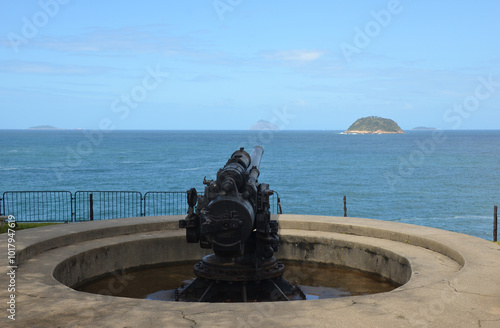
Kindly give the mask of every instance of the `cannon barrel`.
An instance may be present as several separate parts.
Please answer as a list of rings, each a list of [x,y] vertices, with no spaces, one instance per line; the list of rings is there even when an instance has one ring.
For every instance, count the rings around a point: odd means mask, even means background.
[[[260,174],[259,168],[260,164],[264,151],[261,146],[255,146],[252,151],[250,155],[251,162],[247,169],[246,173],[248,177],[247,183],[245,186],[245,190],[242,197],[246,198],[251,197],[257,193],[257,187],[258,183],[257,180]]]
[[[255,146],[250,154],[251,162],[247,170],[248,172],[254,167],[256,167],[258,169],[259,169],[261,160],[264,152],[264,149],[260,146]]]

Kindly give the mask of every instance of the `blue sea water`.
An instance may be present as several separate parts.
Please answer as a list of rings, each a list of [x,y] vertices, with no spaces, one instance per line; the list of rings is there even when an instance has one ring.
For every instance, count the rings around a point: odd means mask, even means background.
[[[500,204],[500,131],[412,131],[399,135],[344,135],[336,131],[115,131],[110,132],[61,130],[42,131],[34,130],[0,130],[0,192],[26,190],[65,190],[73,192],[80,190],[184,191],[192,187],[203,190],[202,178],[213,179],[218,169],[223,166],[234,150],[244,147],[248,150],[259,143],[265,150],[261,165],[259,181],[267,183],[280,194],[284,213],[343,216],[343,196],[347,195],[348,217],[362,217],[424,225],[468,234],[491,240],[492,236],[493,206]]]

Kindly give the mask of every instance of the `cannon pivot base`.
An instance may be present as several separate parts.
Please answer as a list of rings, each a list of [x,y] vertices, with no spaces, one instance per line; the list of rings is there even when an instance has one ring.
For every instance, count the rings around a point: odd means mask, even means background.
[[[202,278],[197,278],[183,290],[179,289],[178,297],[177,301],[194,302],[257,302],[282,301],[305,300],[305,295],[298,286],[293,286],[280,276],[275,278],[258,281],[231,281],[213,280]]]
[[[242,282],[247,281],[256,281],[274,278],[282,276],[284,272],[284,265],[273,257],[267,260],[258,266],[250,262],[248,263],[239,258],[225,258],[212,254],[204,257],[202,261],[198,262],[194,267],[194,271],[197,277],[213,280],[234,281],[238,281]]]
[[[282,277],[284,272],[284,265],[273,257],[269,259],[257,266],[251,262],[247,262],[240,258],[236,259],[219,257],[214,254],[206,256],[194,266],[194,271],[197,277],[192,283],[178,293],[179,296],[177,300],[181,301],[196,302],[254,302],[304,300],[305,296],[298,286],[293,286]]]

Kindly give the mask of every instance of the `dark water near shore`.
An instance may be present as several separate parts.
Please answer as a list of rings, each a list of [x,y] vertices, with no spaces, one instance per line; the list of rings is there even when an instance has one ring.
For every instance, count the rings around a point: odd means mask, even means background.
[[[333,131],[116,131],[111,132],[58,130],[54,131],[0,130],[0,192],[23,190],[112,190],[159,191],[184,191],[192,187],[202,190],[203,176],[213,180],[218,169],[223,166],[233,151],[242,146],[249,149],[259,143],[265,150],[261,165],[259,181],[267,183],[280,194],[284,213],[343,216],[343,195],[347,196],[348,216],[362,217],[424,225],[468,234],[492,240],[493,206],[500,204],[500,131],[410,131],[402,135],[343,135]]]

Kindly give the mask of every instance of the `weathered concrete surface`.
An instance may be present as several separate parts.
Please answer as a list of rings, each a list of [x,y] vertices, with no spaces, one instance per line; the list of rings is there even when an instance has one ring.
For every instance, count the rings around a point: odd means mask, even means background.
[[[283,258],[341,264],[377,272],[397,280],[410,281],[392,292],[336,299],[291,302],[232,304],[183,303],[129,299],[77,292],[56,280],[53,275],[72,283],[84,280],[90,276],[142,263],[169,262],[194,258],[203,253],[197,246],[180,242],[184,233],[176,229],[179,216],[167,217],[133,218],[52,226],[16,232],[16,246],[18,265],[16,276],[16,321],[7,320],[8,283],[6,265],[0,266],[0,295],[5,308],[1,320],[2,326],[31,327],[320,327],[500,327],[500,246],[474,237],[425,227],[382,221],[364,219],[291,215],[280,215],[282,247],[277,255]],[[120,288],[120,284],[126,284],[127,276],[117,275],[116,283],[109,288]],[[2,250],[7,258],[7,237],[4,233],[0,238]]]

